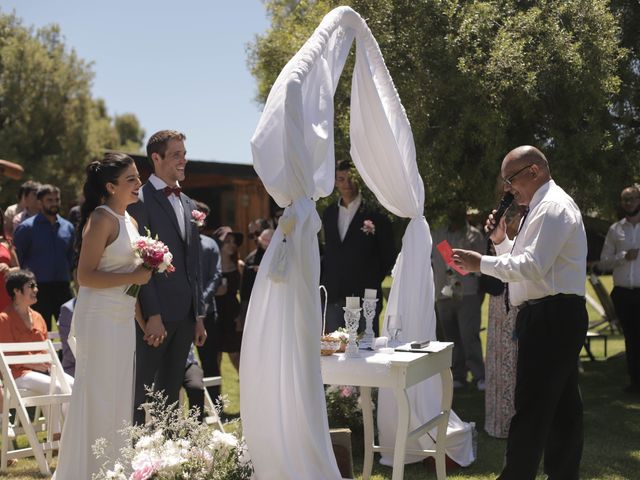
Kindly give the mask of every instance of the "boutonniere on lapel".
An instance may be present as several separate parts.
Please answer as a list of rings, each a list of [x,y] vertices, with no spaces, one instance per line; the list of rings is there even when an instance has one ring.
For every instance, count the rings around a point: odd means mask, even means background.
[[[191,213],[191,222],[195,224],[199,228],[204,226],[207,215],[203,212],[199,210],[192,210]]]
[[[375,233],[375,225],[372,220],[368,219],[365,219],[362,226],[360,230],[366,234],[364,235],[374,235]]]

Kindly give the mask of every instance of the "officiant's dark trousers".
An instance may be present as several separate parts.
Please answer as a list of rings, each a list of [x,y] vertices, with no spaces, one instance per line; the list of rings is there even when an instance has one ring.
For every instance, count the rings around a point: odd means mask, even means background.
[[[520,308],[516,322],[516,332],[518,343],[517,375],[515,393],[515,414],[510,425],[506,453],[506,464],[498,480],[534,480],[544,453],[544,470],[550,480],[578,480],[583,444],[583,408],[578,382],[578,355],[584,343],[588,322],[584,298],[573,295],[556,295]]]

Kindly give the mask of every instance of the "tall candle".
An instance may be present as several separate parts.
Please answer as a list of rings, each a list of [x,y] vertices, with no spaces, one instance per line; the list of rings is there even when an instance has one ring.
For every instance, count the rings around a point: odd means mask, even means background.
[[[364,294],[364,298],[367,299],[376,299],[377,297],[377,291],[374,289],[365,289]]]
[[[360,308],[360,298],[358,297],[346,297],[346,308],[352,309],[356,309]]]

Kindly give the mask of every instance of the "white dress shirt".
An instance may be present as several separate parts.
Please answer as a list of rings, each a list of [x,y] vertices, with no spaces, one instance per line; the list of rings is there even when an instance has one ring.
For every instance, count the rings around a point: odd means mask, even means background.
[[[551,179],[536,191],[529,205],[529,212],[515,240],[506,239],[495,247],[497,256],[483,256],[481,260],[481,272],[494,276],[508,283],[511,303],[516,306],[526,301],[562,293],[585,296],[585,283],[587,246],[586,235],[580,211],[571,197]]]
[[[615,286],[627,288],[640,288],[640,257],[632,261],[625,260],[626,251],[636,248],[640,248],[640,223],[633,224],[625,218],[615,223],[609,228],[601,254],[600,267],[606,270],[613,270],[613,281]]]
[[[181,201],[179,197],[173,194],[172,194],[167,197],[176,215],[181,234],[183,241],[186,237],[185,236],[186,229],[184,215],[184,209]],[[154,174],[150,174],[149,181],[157,190],[162,190],[168,185],[161,179]]]
[[[343,241],[345,237],[350,224],[354,217],[361,203],[361,196],[359,192],[355,199],[349,203],[346,207],[342,204],[342,197],[338,203],[338,229],[341,241]]]

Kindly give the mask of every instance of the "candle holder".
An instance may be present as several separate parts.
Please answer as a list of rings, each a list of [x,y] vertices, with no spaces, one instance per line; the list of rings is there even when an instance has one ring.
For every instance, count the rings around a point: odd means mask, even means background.
[[[373,346],[375,335],[373,329],[373,320],[375,316],[376,311],[376,307],[378,300],[377,298],[363,298],[363,314],[365,318],[366,322],[366,326],[365,331],[362,338],[361,337],[360,346],[362,348],[370,348]]]
[[[360,355],[356,341],[357,335],[357,331],[359,323],[361,308],[351,308],[343,307],[345,323],[349,336],[348,343],[345,352],[345,356],[348,358],[355,358],[360,357]]]

